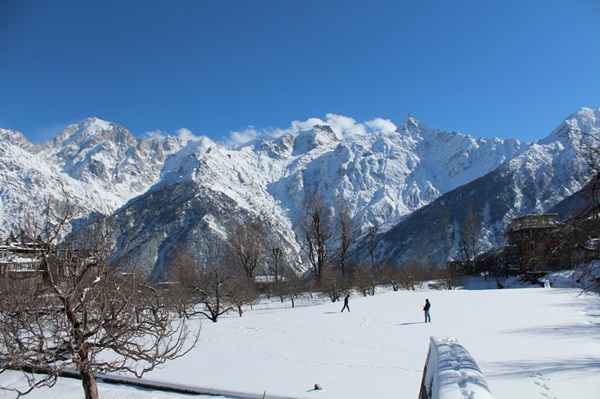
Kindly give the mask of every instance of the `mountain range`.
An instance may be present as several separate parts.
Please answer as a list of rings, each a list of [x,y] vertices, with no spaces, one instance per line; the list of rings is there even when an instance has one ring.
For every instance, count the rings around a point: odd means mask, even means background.
[[[366,258],[364,238],[371,225],[378,228],[376,255],[378,260],[391,259],[399,262],[416,256],[438,266],[457,255],[460,227],[470,207],[482,221],[480,244],[482,250],[504,245],[504,229],[511,219],[524,214],[550,212],[585,186],[588,171],[581,150],[583,141],[600,133],[600,110],[584,108],[564,119],[547,137],[529,144],[518,140],[484,139],[427,127],[410,114],[399,127],[390,122],[365,124],[359,131],[346,131],[324,124],[293,124],[291,128],[266,134],[233,148],[205,137],[190,141],[171,136],[161,139],[135,138],[126,128],[93,117],[71,126],[51,141],[32,145],[22,133],[0,128],[0,238],[22,227],[25,220],[40,219],[48,199],[68,200],[77,206],[78,217],[86,220],[105,214],[113,227],[117,257],[124,257],[150,272],[160,274],[173,250],[184,244],[202,264],[228,240],[229,228],[235,221],[250,221],[263,227],[266,242],[284,248],[289,262],[299,271],[305,269],[302,226],[310,200],[318,195],[328,214],[335,218],[343,208],[352,218],[353,233],[357,240],[353,253],[360,258]],[[332,234],[331,245],[335,246],[336,236]]]

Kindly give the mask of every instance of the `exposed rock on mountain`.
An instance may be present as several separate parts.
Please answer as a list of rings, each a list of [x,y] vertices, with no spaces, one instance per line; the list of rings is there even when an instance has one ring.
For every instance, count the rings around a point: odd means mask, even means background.
[[[227,239],[227,225],[235,220],[248,220],[264,226],[271,244],[285,247],[289,258],[301,269],[301,222],[306,215],[306,205],[312,197],[319,196],[333,218],[343,206],[351,214],[357,235],[363,234],[373,224],[380,226],[377,253],[379,258],[406,259],[414,256],[425,257],[438,264],[454,256],[457,249],[457,234],[467,208],[471,206],[483,222],[481,248],[503,244],[503,226],[511,218],[522,214],[544,212],[579,190],[585,182],[586,170],[579,148],[586,135],[598,135],[600,130],[600,111],[585,108],[565,119],[546,139],[531,143],[497,139],[485,140],[454,132],[446,132],[429,128],[410,115],[395,130],[392,123],[363,125],[361,131],[345,132],[323,124],[307,128],[301,124],[260,137],[233,149],[206,138],[186,143],[172,136],[164,140],[136,139],[123,127],[94,118],[70,127],[51,142],[33,145],[20,133],[0,129],[0,175],[4,183],[0,191],[0,232],[3,236],[16,229],[28,212],[39,213],[46,198],[60,198],[63,192],[78,205],[82,218],[94,213],[106,214],[115,230],[118,255],[160,275],[166,258],[177,244],[187,245],[200,262]]]

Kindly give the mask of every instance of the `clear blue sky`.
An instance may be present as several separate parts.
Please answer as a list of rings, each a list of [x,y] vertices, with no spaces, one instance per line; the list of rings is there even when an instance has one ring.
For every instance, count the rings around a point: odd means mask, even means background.
[[[563,118],[583,107],[600,108],[600,1],[594,0],[297,0],[179,0],[175,1],[91,0],[0,0],[0,127],[22,131],[33,143],[49,140],[68,124],[93,116],[123,125],[139,138],[151,130],[174,134],[181,127],[218,140],[253,125],[256,129],[287,128],[292,121],[334,114],[345,115],[361,122],[380,117],[400,125],[409,112],[429,126],[484,137],[517,138],[528,142],[545,137]]]

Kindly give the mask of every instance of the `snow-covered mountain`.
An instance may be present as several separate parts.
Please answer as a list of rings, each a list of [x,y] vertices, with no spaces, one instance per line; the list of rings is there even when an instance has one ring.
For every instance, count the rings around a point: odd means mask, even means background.
[[[141,194],[158,181],[166,157],[180,150],[183,144],[176,138],[168,137],[164,140],[136,139],[123,127],[94,118],[90,118],[79,125],[72,125],[52,141],[40,144],[32,144],[20,133],[0,128],[0,177],[2,184],[0,191],[0,232],[2,236],[21,227],[24,219],[39,218],[47,200],[63,201],[67,198],[79,209],[78,216],[85,218],[93,213],[110,214],[123,205],[130,199]]]
[[[505,244],[504,232],[509,221],[514,218],[526,214],[562,211],[563,217],[574,210],[564,206],[557,208],[564,200],[576,196],[587,182],[590,175],[581,151],[583,141],[600,136],[600,111],[585,108],[565,119],[547,138],[530,144],[527,149],[484,176],[446,193],[436,200],[412,213],[404,220],[382,235],[378,249],[380,256],[404,259],[414,258],[425,259],[434,264],[439,264],[456,254],[460,235],[459,230],[465,219],[469,206],[477,213],[483,227],[480,249],[485,250]],[[580,197],[578,201],[571,201],[572,206],[582,206],[583,202]]]
[[[501,243],[504,224],[509,218],[526,213],[543,212],[578,190],[584,182],[579,178],[585,171],[578,149],[585,134],[598,134],[600,127],[600,111],[585,108],[565,119],[546,139],[533,143],[524,143],[517,140],[477,139],[467,135],[429,128],[410,115],[398,128],[391,123],[366,123],[357,131],[349,132],[323,123],[293,124],[292,128],[263,136],[233,149],[206,138],[185,143],[173,137],[162,140],[136,139],[123,127],[93,118],[68,128],[56,139],[40,145],[32,145],[19,133],[0,129],[0,172],[2,176],[0,233],[4,235],[18,227],[27,209],[40,209],[41,201],[64,190],[74,198],[84,213],[98,212],[112,216],[119,253],[149,270],[160,271],[171,250],[178,244],[186,245],[202,263],[227,237],[227,225],[241,218],[264,225],[270,242],[286,248],[290,260],[298,261],[302,256],[299,224],[306,214],[308,200],[317,194],[333,216],[343,207],[351,213],[358,236],[375,223],[382,233],[377,252],[381,258],[404,256],[417,241],[427,243],[439,262],[452,256],[455,249],[453,233],[467,202],[482,215],[487,231],[486,241],[490,245]],[[444,203],[447,223],[442,228],[420,214],[442,208]],[[426,238],[438,235],[445,239],[431,241]]]

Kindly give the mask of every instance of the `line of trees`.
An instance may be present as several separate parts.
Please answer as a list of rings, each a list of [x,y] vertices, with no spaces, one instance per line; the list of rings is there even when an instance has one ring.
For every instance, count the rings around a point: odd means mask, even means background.
[[[301,226],[304,236],[305,254],[311,267],[308,284],[332,301],[338,301],[351,290],[355,290],[366,296],[375,294],[376,287],[380,285],[391,286],[394,290],[419,288],[425,280],[440,279],[444,288],[454,288],[460,285],[461,278],[450,268],[437,268],[418,259],[409,260],[400,264],[392,260],[380,260],[377,251],[380,226],[376,223],[372,224],[360,240],[356,235],[357,229],[354,225],[347,205],[342,201],[337,209],[328,209],[318,194],[314,194],[307,199],[307,210]],[[360,250],[359,245],[364,245],[364,252],[368,254],[368,261],[358,261],[352,256],[353,251]]]

